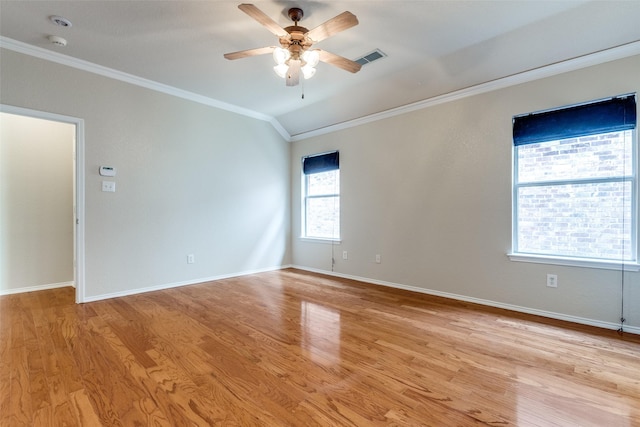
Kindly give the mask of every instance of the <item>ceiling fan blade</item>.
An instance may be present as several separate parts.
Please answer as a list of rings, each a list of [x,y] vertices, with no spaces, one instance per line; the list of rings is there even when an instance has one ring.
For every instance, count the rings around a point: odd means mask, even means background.
[[[350,12],[346,11],[311,30],[306,35],[314,42],[318,42],[358,24],[359,22],[356,16]]]
[[[254,56],[273,53],[276,48],[275,46],[266,47],[251,49],[236,52],[228,53],[224,54],[224,57],[229,60],[239,59]]]
[[[281,37],[286,36],[288,33],[277,23],[258,8],[252,4],[241,4],[237,7],[241,10],[265,27],[276,36]]]
[[[299,84],[300,73],[301,65],[301,60],[289,60],[289,68],[287,72],[286,79],[286,86],[295,86]]]
[[[320,61],[330,64],[347,71],[354,73],[358,72],[362,68],[361,64],[343,57],[323,50],[319,50]]]

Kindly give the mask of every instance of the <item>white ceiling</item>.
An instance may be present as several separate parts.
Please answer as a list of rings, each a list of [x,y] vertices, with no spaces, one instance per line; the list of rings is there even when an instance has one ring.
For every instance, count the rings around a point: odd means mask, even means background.
[[[531,0],[505,1],[464,1],[444,0],[422,1],[253,1],[255,5],[283,27],[291,24],[286,14],[290,7],[301,7],[306,15],[300,24],[311,29],[347,9],[356,15],[361,24],[314,45],[353,60],[377,48],[389,56],[363,68],[355,75],[321,62],[315,76],[304,83],[304,100],[301,86],[290,88],[272,72],[273,59],[268,55],[230,61],[223,58],[223,53],[278,44],[275,36],[237,8],[239,1],[0,1],[0,36],[56,52],[256,112],[274,118],[293,136],[548,65],[640,40],[640,0],[612,1],[553,1]],[[52,15],[62,15],[74,24],[69,28],[58,27],[48,19]],[[47,40],[47,35],[58,35],[68,40],[67,47],[56,47]]]

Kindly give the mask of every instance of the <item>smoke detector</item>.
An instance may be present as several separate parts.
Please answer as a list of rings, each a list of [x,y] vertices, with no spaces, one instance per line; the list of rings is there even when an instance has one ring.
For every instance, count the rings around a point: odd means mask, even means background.
[[[63,17],[55,15],[49,17],[50,21],[54,23],[55,25],[63,27],[71,27],[72,25],[71,21]]]
[[[53,44],[57,46],[63,47],[67,45],[67,40],[61,37],[53,35],[49,35],[51,36],[48,36],[48,40]]]

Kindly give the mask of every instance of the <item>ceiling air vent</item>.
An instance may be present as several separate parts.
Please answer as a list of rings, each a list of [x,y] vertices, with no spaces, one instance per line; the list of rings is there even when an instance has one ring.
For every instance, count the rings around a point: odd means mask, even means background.
[[[385,57],[388,56],[380,50],[379,49],[375,49],[375,50],[359,58],[354,60],[356,62],[362,65],[365,65]]]

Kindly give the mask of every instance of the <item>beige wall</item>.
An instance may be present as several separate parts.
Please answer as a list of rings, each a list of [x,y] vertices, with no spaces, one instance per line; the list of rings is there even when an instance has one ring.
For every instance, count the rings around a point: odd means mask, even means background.
[[[640,56],[630,58],[462,99],[379,121],[294,143],[292,153],[292,234],[293,264],[311,269],[331,270],[331,250],[335,252],[337,274],[367,279],[514,307],[612,326],[619,321],[621,301],[621,271],[513,262],[505,255],[511,250],[512,168],[511,120],[514,115],[626,93],[640,91]],[[342,242],[338,247],[300,240],[300,157],[333,149],[340,149],[341,175],[341,226]],[[627,324],[640,331],[640,273],[625,273],[625,301]],[[558,274],[559,288],[546,287],[546,273]],[[342,250],[348,250],[348,261],[341,258]],[[382,263],[375,264],[375,254],[381,254]]]
[[[290,263],[289,246],[289,145],[268,123],[133,85],[11,51],[1,50],[0,103],[83,119],[85,130],[85,262],[86,296],[89,300],[277,267]],[[100,164],[117,167],[116,193],[101,192]],[[187,254],[195,254],[195,264],[187,264]]]
[[[73,158],[75,126],[68,124],[4,113],[0,113],[0,269],[0,294],[24,288],[34,288],[52,285],[69,285],[74,280],[73,259]]]
[[[513,115],[640,90],[640,56],[633,57],[474,96],[341,131],[288,144],[267,123],[9,51],[2,51],[0,103],[83,118],[86,126],[86,278],[88,299],[291,264],[311,269],[331,271],[331,252],[336,251],[336,274],[465,298],[608,326],[616,325],[620,317],[621,271],[513,262],[506,257],[511,245],[511,186],[512,172],[511,119]],[[300,156],[335,149],[341,150],[342,244],[337,247],[298,240],[300,229]],[[626,323],[640,332],[640,273],[625,273]],[[99,165],[117,166],[117,193],[101,193],[98,172]],[[546,273],[558,274],[559,288],[545,287]],[[196,264],[186,265],[188,253],[196,254]],[[340,258],[341,250],[349,250],[349,260]],[[382,264],[374,263],[375,254],[382,254]]]

